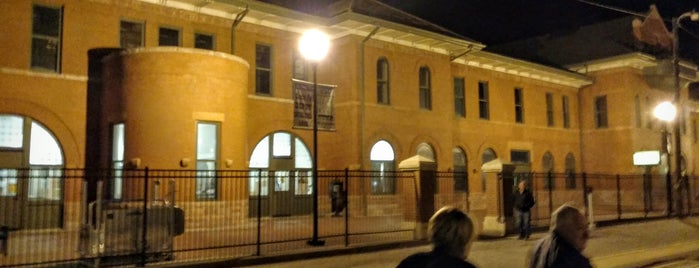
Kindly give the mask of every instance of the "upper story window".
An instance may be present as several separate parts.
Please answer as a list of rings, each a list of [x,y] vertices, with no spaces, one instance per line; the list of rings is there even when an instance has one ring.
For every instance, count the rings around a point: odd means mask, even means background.
[[[219,124],[210,122],[197,122],[197,152],[196,156],[197,162],[196,167],[197,171],[196,186],[196,199],[201,200],[212,200],[217,198],[217,182],[216,173],[219,149]]]
[[[635,126],[636,128],[640,128],[642,125],[642,119],[640,97],[637,95],[635,95],[634,98],[634,108]]]
[[[482,119],[489,119],[489,95],[488,82],[484,81],[480,81],[478,84],[479,107],[479,118]]]
[[[256,55],[255,66],[256,70],[255,77],[255,84],[256,94],[267,95],[271,95],[271,77],[272,79],[271,70],[271,50],[272,50],[271,46],[258,44],[256,46]]]
[[[460,77],[455,77],[453,81],[454,89],[454,107],[455,115],[459,117],[466,117],[465,96],[465,91],[464,78]]]
[[[595,127],[598,128],[604,128],[608,127],[607,102],[606,96],[597,96],[594,100],[594,111]]]
[[[131,48],[144,47],[144,24],[141,22],[130,21],[122,20],[120,23],[120,47],[127,49]]]
[[[180,46],[180,31],[176,29],[170,28],[160,27],[159,30],[159,46]]]
[[[568,96],[563,96],[562,98],[563,118],[563,124],[564,128],[570,128],[570,112],[569,101]]]
[[[215,40],[214,35],[210,34],[200,33],[195,33],[194,36],[194,47],[197,48],[201,49],[214,50],[214,42]]]
[[[422,109],[431,110],[431,82],[430,71],[428,67],[422,66],[419,70],[419,92],[420,108]]]
[[[521,88],[515,88],[514,91],[514,95],[515,117],[515,122],[518,123],[524,123],[524,112],[523,93],[523,89]]]
[[[554,120],[553,101],[553,94],[551,93],[546,93],[546,109],[547,125],[550,126],[554,126]]]
[[[56,72],[60,72],[60,59],[61,43],[62,21],[62,9],[36,5],[33,8],[32,35],[31,68],[36,69]]]
[[[389,75],[389,68],[388,61],[384,58],[377,60],[377,73],[376,77],[377,81],[377,103],[382,104],[390,104],[390,98]]]

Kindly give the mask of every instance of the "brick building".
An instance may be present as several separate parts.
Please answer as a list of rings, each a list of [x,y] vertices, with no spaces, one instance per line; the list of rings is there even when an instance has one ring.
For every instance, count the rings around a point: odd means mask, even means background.
[[[435,161],[437,170],[466,171],[467,176],[456,178],[466,182],[472,209],[484,209],[487,197],[481,165],[493,159],[530,164],[530,171],[564,173],[643,173],[631,160],[632,152],[660,148],[661,130],[646,114],[669,93],[651,85],[644,71],[663,63],[652,55],[636,52],[597,59],[557,68],[485,51],[485,44],[463,37],[375,1],[341,1],[316,14],[306,14],[257,1],[148,0],[6,0],[0,2],[2,42],[0,68],[0,203],[20,215],[45,214],[56,220],[40,223],[1,213],[0,222],[18,228],[44,228],[76,225],[79,220],[80,186],[62,180],[58,168],[131,168],[221,170],[289,170],[256,190],[254,177],[247,185],[222,186],[213,174],[199,176],[186,202],[224,201],[223,186],[242,193],[262,191],[263,195],[274,195],[275,182],[295,196],[309,196],[311,159],[318,157],[318,169],[395,170],[401,161],[419,154]],[[330,54],[317,65],[317,81],[330,90],[320,111],[333,124],[318,131],[318,156],[312,156],[312,131],[296,122],[304,111],[301,91],[295,89],[293,79],[311,81],[312,69],[298,54],[297,41],[301,33],[310,28],[320,28],[332,36]],[[695,174],[696,113],[686,108],[683,138],[683,150],[688,174]],[[366,189],[366,195],[391,196],[396,187],[391,178],[377,176]],[[108,194],[117,199],[129,197],[128,185],[118,175],[109,181]],[[17,179],[27,167],[38,175],[35,181]],[[696,81],[696,65],[688,65],[687,81]],[[694,107],[693,100],[682,103]]]

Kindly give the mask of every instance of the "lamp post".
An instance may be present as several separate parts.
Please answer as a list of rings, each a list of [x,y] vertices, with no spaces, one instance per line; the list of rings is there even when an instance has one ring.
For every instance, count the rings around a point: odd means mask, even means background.
[[[318,239],[318,149],[317,134],[318,130],[317,121],[317,65],[326,55],[329,49],[330,44],[329,37],[323,32],[314,29],[304,32],[301,37],[298,46],[301,54],[306,60],[311,62],[313,71],[313,125],[313,139],[312,188],[313,231],[312,238],[307,244],[314,246],[321,246],[325,244],[324,241]]]
[[[665,101],[657,105],[653,111],[653,115],[660,120],[664,122],[662,131],[661,144],[661,152],[666,152],[666,158],[667,168],[666,179],[667,215],[669,218],[672,214],[672,199],[672,191],[671,168],[671,163],[669,145],[671,144],[668,140],[667,124],[673,121],[677,113],[676,107],[669,101]]]
[[[672,19],[672,34],[673,38],[672,61],[674,73],[674,102],[677,107],[677,119],[674,123],[673,129],[675,148],[675,179],[678,184],[677,191],[677,215],[681,218],[684,214],[684,210],[683,205],[685,197],[683,195],[685,184],[683,181],[682,170],[682,158],[680,136],[680,125],[682,121],[682,109],[680,103],[680,81],[679,58],[679,41],[678,28],[679,30],[681,20],[688,18],[693,21],[699,21],[699,13],[692,11],[690,12],[686,12],[677,17]]]

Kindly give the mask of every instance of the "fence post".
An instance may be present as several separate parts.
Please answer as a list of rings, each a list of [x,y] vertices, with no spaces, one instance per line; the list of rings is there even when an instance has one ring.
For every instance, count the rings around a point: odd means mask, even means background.
[[[621,194],[620,179],[620,175],[617,174],[616,177],[617,198],[617,206],[618,220],[621,220],[622,209],[621,204]]]
[[[349,169],[345,167],[344,172],[345,186],[345,190],[343,194],[344,195],[345,213],[345,245],[347,248],[349,245],[349,192],[350,188],[349,177]]]
[[[144,189],[143,204],[142,221],[141,254],[141,262],[138,266],[143,267],[146,265],[147,257],[147,243],[148,245],[147,238],[147,220],[148,212],[147,214],[148,196],[148,186],[149,168],[145,166],[144,173],[144,183],[143,185]]]
[[[261,181],[262,177],[262,170],[258,168],[257,177],[258,188],[257,195],[257,223],[256,238],[257,236],[256,243],[256,256],[260,256],[261,252],[261,191],[262,185]]]
[[[550,171],[548,171],[545,176],[546,176],[547,186],[548,190],[549,204],[549,214],[550,216],[553,212],[553,193],[552,195],[553,189],[553,185],[552,172]]]

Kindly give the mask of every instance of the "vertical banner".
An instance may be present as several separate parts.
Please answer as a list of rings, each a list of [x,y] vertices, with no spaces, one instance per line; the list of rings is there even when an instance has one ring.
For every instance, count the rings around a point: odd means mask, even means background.
[[[300,80],[292,79],[294,102],[294,128],[299,128],[312,129],[313,125],[313,83]],[[317,128],[320,130],[335,130],[334,117],[334,91],[337,86],[331,85],[317,84],[317,121]]]

